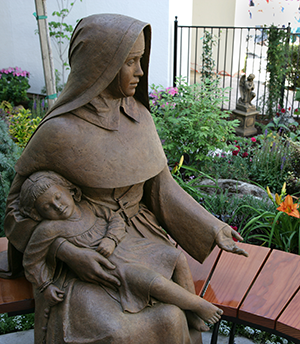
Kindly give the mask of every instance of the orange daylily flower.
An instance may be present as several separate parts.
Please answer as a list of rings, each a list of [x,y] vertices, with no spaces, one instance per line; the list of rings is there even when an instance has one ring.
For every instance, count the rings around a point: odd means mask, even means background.
[[[298,210],[297,209],[299,205],[296,202],[294,205],[292,197],[289,195],[288,194],[285,198],[284,203],[283,201],[277,209],[278,210],[284,212],[290,216],[297,217],[295,218],[300,218],[300,215]]]

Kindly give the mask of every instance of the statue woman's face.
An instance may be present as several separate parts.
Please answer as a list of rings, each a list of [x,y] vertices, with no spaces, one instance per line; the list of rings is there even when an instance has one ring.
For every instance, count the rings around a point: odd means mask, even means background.
[[[115,78],[111,84],[107,88],[105,93],[107,92],[115,98],[125,97],[129,97],[134,95],[140,79],[144,75],[140,62],[142,57],[144,53],[145,47],[144,36],[143,31],[138,37],[129,54],[124,64]]]

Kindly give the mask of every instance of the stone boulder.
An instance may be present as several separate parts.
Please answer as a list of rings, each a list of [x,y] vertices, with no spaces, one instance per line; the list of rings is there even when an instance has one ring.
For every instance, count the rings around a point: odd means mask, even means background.
[[[217,180],[218,188],[215,188],[216,184],[213,180],[209,179],[203,179],[199,184],[201,187],[201,191],[207,194],[211,194],[220,193],[223,189],[223,192],[227,191],[229,195],[238,195],[239,197],[243,197],[243,195],[250,195],[256,198],[261,199],[268,199],[268,196],[265,190],[255,185],[241,181],[229,179],[221,179]],[[207,187],[204,186],[207,185]]]

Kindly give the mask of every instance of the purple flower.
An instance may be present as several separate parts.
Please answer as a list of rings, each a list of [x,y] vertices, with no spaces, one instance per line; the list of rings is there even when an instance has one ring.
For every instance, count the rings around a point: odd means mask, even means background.
[[[273,142],[271,150],[272,153],[275,149],[276,147],[276,142]]]

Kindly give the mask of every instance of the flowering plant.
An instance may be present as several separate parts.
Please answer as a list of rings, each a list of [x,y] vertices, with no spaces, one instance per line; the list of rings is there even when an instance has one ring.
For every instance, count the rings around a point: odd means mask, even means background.
[[[286,195],[286,183],[284,183],[280,195],[276,193],[274,197],[272,194],[268,186],[267,189],[267,194],[274,206],[274,211],[263,211],[260,209],[253,208],[254,214],[252,218],[241,231],[242,236],[249,241],[253,240],[257,241],[261,244],[270,247],[286,251],[300,254],[300,215],[298,210],[299,204],[297,203],[298,199],[297,198],[295,204],[291,195]]]
[[[201,171],[202,171],[216,178],[227,179],[236,179],[245,181],[249,181],[250,179],[251,164],[253,159],[253,152],[258,144],[258,140],[254,137],[250,138],[236,137],[236,139],[230,142],[232,147],[234,147],[227,151],[217,150],[209,153],[210,160],[206,161],[201,167]]]
[[[198,169],[200,161],[208,160],[207,153],[217,148],[224,149],[227,147],[227,141],[233,137],[234,128],[238,125],[238,121],[226,121],[230,114],[225,111],[221,112],[220,107],[225,98],[226,91],[218,86],[217,82],[208,86],[204,83],[189,85],[184,78],[178,78],[176,87],[172,87],[164,88],[161,86],[156,87],[152,84],[152,91],[150,95],[150,100],[151,112],[159,135],[170,164],[172,167],[179,160],[181,155],[185,154],[189,156],[191,166]]]
[[[14,105],[18,105],[18,104],[26,102],[29,100],[27,96],[27,91],[30,87],[28,79],[29,77],[29,72],[25,71],[18,67],[13,68],[9,68],[0,70],[0,102],[4,101],[4,100],[8,101]]]
[[[255,182],[264,187],[269,186],[274,189],[278,189],[287,180],[288,171],[292,169],[292,165],[291,146],[288,140],[287,140],[278,133],[274,134],[271,130],[270,133],[267,128],[262,136],[261,134],[257,139],[257,144],[252,153],[252,160],[250,168],[250,179]]]

